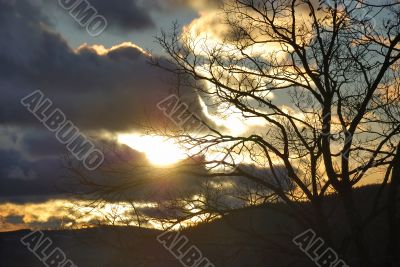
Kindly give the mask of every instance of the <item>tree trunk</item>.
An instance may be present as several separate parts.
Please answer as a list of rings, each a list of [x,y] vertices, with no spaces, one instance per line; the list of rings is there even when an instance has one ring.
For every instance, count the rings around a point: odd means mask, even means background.
[[[357,252],[358,260],[357,266],[367,267],[372,266],[369,257],[368,247],[365,242],[364,237],[364,232],[362,226],[362,220],[361,216],[356,208],[353,196],[352,187],[347,185],[340,191],[345,211],[346,217],[350,227],[352,238],[354,242],[355,248]],[[352,264],[349,265],[353,266]]]
[[[399,239],[398,223],[397,212],[398,192],[400,184],[400,143],[398,146],[396,155],[393,161],[393,166],[392,177],[391,182],[389,187],[388,204],[387,214],[388,218],[389,234],[387,248],[388,256],[387,258],[389,262],[387,266],[400,266],[398,247],[399,249],[398,237]]]

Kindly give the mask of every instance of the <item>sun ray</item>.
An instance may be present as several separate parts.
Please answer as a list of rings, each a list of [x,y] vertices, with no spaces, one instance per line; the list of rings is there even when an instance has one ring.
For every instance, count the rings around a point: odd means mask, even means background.
[[[188,157],[184,150],[177,144],[172,140],[164,137],[158,136],[144,136],[132,134],[121,134],[117,136],[119,142],[128,146],[135,150],[136,150],[145,154],[147,158],[152,164],[160,166],[165,166],[172,165]]]

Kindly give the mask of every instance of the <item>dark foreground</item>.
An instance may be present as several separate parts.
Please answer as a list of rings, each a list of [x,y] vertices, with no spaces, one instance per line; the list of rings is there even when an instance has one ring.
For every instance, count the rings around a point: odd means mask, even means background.
[[[189,245],[196,245],[202,253],[206,257],[217,267],[281,267],[285,266],[304,267],[318,266],[292,242],[293,238],[307,230],[307,226],[299,226],[285,211],[285,207],[280,204],[237,211],[223,219],[186,230],[182,233],[189,238]],[[72,260],[78,267],[174,267],[183,266],[174,256],[157,241],[157,237],[161,232],[152,230],[121,227],[103,227],[83,230],[49,231],[43,233],[53,241],[52,247],[58,247],[66,253],[67,258]],[[0,267],[35,267],[45,266],[40,260],[21,243],[20,239],[31,231],[22,231],[6,233],[0,233]],[[365,241],[376,244],[373,254],[376,261],[375,266],[379,266],[385,251],[384,246],[378,245],[385,242],[385,229],[381,227],[380,217],[371,224],[369,234]],[[327,202],[326,209],[332,212],[331,221],[333,235],[338,237],[338,241],[345,240],[346,233],[341,212],[335,197],[331,197]],[[375,192],[374,186],[357,191],[357,199],[362,207],[368,208],[370,196]],[[352,253],[351,249],[343,256],[350,266],[358,266],[357,262],[352,261]],[[304,203],[304,209],[308,209],[308,205]]]

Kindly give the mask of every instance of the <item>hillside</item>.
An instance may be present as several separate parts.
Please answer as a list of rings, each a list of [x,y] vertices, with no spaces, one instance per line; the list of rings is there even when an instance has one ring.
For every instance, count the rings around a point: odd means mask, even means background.
[[[185,230],[183,234],[189,238],[190,244],[198,246],[203,254],[209,258],[217,267],[251,267],[316,266],[292,242],[293,238],[307,229],[296,225],[291,217],[285,214],[286,206],[276,204],[237,211],[223,219]],[[79,266],[86,267],[173,267],[183,266],[155,239],[162,232],[151,230],[120,227],[103,227],[103,228],[63,231],[46,231],[45,235],[53,241],[53,245],[61,248],[73,262]],[[30,231],[22,231],[6,233],[0,233],[0,267],[28,267],[44,266],[19,240]],[[327,199],[325,209],[332,213],[331,222],[333,226],[332,233],[340,241],[346,230],[343,226],[343,216],[338,205],[338,200],[334,195]],[[377,244],[374,254],[377,263],[382,256],[385,249],[378,245],[384,241],[385,230],[378,219],[369,226],[370,228],[368,240]],[[376,188],[371,186],[356,190],[356,198],[361,207],[367,209],[370,205]],[[309,205],[304,203],[302,208],[308,211]]]

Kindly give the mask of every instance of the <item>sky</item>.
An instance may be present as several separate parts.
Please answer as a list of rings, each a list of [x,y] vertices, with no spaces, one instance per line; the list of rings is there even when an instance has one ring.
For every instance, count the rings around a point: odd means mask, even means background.
[[[155,127],[162,126],[168,119],[156,105],[176,90],[176,77],[170,73],[154,66],[149,63],[151,57],[156,57],[163,62],[167,62],[166,54],[156,40],[163,30],[170,31],[175,23],[184,32],[199,35],[205,34],[212,40],[221,40],[225,34],[218,8],[219,0],[91,0],[87,2],[94,7],[98,15],[103,17],[107,24],[105,30],[95,36],[76,21],[69,11],[62,8],[76,0],[0,0],[0,89],[2,93],[0,100],[0,232],[29,228],[50,228],[96,222],[106,213],[119,209],[128,218],[132,211],[125,208],[128,198],[121,197],[121,204],[110,203],[99,208],[98,215],[70,211],[77,206],[87,205],[91,202],[75,195],[85,190],[71,176],[66,159],[68,144],[62,144],[33,111],[50,103],[49,110],[41,109],[48,115],[57,108],[73,126],[99,148],[103,146],[113,147],[117,152],[105,155],[107,164],[113,164],[117,154],[132,162],[142,162],[155,168],[165,168],[188,157],[177,144],[158,136],[144,136],[143,123]],[[258,122],[234,117],[222,119],[213,117],[197,94],[189,87],[181,89],[192,110],[201,111],[197,116],[214,123],[220,128],[240,133]],[[158,199],[147,199],[142,191],[133,201],[151,214],[152,201],[163,200],[165,193],[163,188],[171,187],[171,183],[190,192],[199,184],[196,177],[180,178],[178,174],[173,174],[174,181],[170,181],[155,170],[158,181],[147,190],[158,190]],[[144,173],[129,173],[136,178]],[[40,98],[35,98],[40,91]]]
[[[59,204],[65,196],[65,163],[63,159],[65,148],[21,103],[21,99],[38,89],[57,107],[83,132],[89,136],[96,135],[118,141],[118,134],[136,134],[136,139],[132,138],[125,142],[133,146],[137,145],[137,150],[129,150],[133,157],[153,160],[155,164],[170,163],[153,151],[149,152],[143,144],[154,144],[154,140],[137,139],[141,134],[138,125],[140,121],[154,119],[146,111],[155,109],[157,103],[168,95],[173,87],[173,76],[149,64],[149,54],[164,57],[164,52],[155,41],[155,37],[160,34],[161,29],[169,30],[176,21],[182,28],[200,17],[203,11],[214,6],[215,1],[167,0],[144,1],[140,0],[90,0],[89,3],[107,20],[107,28],[103,33],[95,37],[91,36],[57,1],[45,0],[0,0],[0,88],[2,95],[0,103],[0,230],[11,230],[50,223],[54,220],[57,224],[62,218],[55,214],[65,214],[65,205]],[[177,148],[159,141],[157,149],[164,153]],[[53,211],[46,215],[36,215],[44,208]]]
[[[94,37],[62,7],[76,0],[0,0],[0,89],[2,93],[0,100],[0,232],[24,228],[56,226],[62,224],[70,227],[74,222],[87,223],[97,220],[103,214],[118,208],[124,216],[130,216],[125,197],[118,200],[124,204],[114,206],[110,203],[99,208],[103,213],[83,216],[81,212],[69,212],[74,206],[68,193],[77,189],[70,182],[65,159],[66,145],[59,142],[56,138],[29,110],[37,99],[31,97],[24,102],[30,105],[22,105],[20,101],[38,90],[52,103],[51,107],[58,108],[77,129],[93,140],[98,147],[100,140],[113,147],[128,160],[147,163],[156,167],[165,167],[187,157],[176,145],[159,137],[144,136],[143,122],[156,127],[161,126],[165,117],[157,106],[160,101],[170,96],[175,89],[175,76],[149,63],[151,56],[156,56],[163,62],[167,62],[166,54],[156,40],[163,30],[169,31],[175,21],[184,33],[207,37],[210,42],[223,40],[228,33],[221,21],[221,15],[218,10],[219,0],[87,0],[105,20],[107,25],[104,31]],[[190,100],[193,109],[203,111],[198,116],[215,124],[222,129],[235,134],[245,133],[248,129],[265,125],[256,120],[245,120],[233,116],[222,119],[213,116],[193,89],[184,87],[181,92]],[[193,176],[182,179],[176,174],[175,186],[187,188],[189,193],[198,182]],[[147,199],[144,192],[133,201],[144,209],[151,210],[154,199]],[[270,94],[277,104],[284,105],[288,98]],[[112,165],[115,155],[106,154],[106,158]],[[158,184],[168,183],[167,179],[159,179]],[[166,196],[160,191],[159,200]],[[88,200],[78,199],[81,203]]]

